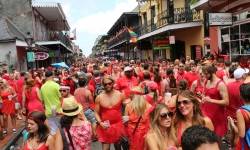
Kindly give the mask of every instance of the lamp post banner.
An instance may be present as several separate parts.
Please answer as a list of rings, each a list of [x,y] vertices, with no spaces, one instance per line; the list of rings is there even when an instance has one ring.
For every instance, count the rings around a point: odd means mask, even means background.
[[[35,57],[34,52],[27,52],[27,61],[30,62],[35,62]]]

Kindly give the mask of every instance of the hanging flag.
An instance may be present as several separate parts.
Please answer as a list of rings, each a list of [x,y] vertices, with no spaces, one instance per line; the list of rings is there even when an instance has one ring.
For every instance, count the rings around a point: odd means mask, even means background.
[[[138,35],[130,29],[128,27],[127,29],[130,34],[132,42],[135,43],[139,40],[137,38],[138,36]]]
[[[74,35],[73,40],[76,40],[76,27],[72,32]]]

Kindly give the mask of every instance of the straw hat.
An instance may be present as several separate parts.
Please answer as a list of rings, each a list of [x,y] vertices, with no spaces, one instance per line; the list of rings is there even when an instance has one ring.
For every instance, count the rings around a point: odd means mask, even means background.
[[[63,99],[63,101],[61,111],[64,115],[69,116],[74,116],[79,114],[82,110],[82,105],[78,103],[77,102],[73,96],[72,97],[66,98]]]
[[[211,61],[207,60],[201,64],[203,65],[208,64],[212,64]]]

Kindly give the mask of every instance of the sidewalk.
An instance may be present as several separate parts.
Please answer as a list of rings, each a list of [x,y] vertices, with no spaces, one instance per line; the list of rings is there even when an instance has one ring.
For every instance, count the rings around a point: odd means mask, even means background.
[[[0,141],[0,150],[14,135],[13,131],[12,133],[12,128],[11,119],[9,115],[8,121],[8,125],[9,127],[7,129],[7,134],[8,135],[4,136],[4,139]],[[16,122],[17,127],[16,130],[18,131],[22,126],[22,120],[18,120],[18,118]]]

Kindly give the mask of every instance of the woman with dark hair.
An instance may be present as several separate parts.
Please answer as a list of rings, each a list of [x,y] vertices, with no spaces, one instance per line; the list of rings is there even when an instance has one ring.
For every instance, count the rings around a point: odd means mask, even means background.
[[[45,78],[44,78],[42,73],[41,72],[37,72],[37,73],[34,83],[35,81],[35,86],[39,88],[40,90],[41,86],[45,83]]]
[[[55,150],[54,144],[55,146],[55,141],[53,136],[49,134],[50,132],[48,127],[45,123],[46,117],[44,113],[40,111],[33,111],[35,112],[31,112],[28,117],[28,126],[29,132],[27,132],[24,134],[24,138],[22,146],[22,150]],[[20,150],[20,148],[18,149]]]
[[[158,91],[160,96],[162,96],[162,91],[161,93],[162,89],[160,88],[162,88],[161,84],[162,78],[160,74],[159,67],[154,67],[154,70],[153,75],[154,73],[153,81],[157,83],[158,87]]]
[[[40,110],[40,111],[44,112],[44,109],[40,99],[40,92],[39,88],[35,86],[34,79],[30,78],[28,78],[25,83],[26,85],[23,91],[23,100],[22,102],[23,114],[28,114],[28,113],[36,110]]]
[[[239,139],[237,145],[235,149],[236,150],[248,150],[250,149],[247,142],[246,137],[246,131],[247,133],[249,129],[249,125],[250,117],[249,119],[250,114],[249,109],[250,111],[250,84],[242,84],[239,89],[240,91],[240,97],[244,103],[244,106],[241,107],[236,111],[237,125],[235,125],[234,120],[230,117],[228,118],[231,125],[231,126],[237,135],[238,133]],[[243,108],[244,107],[246,108]]]
[[[67,149],[64,147],[65,143],[68,145],[69,149],[72,150],[90,150],[91,136],[92,133],[91,124],[84,115],[82,105],[78,103],[77,102],[74,97],[70,97],[68,98],[64,98],[62,104],[62,114],[65,114],[62,117],[60,122],[61,126],[57,130],[56,135],[55,150],[60,150]]]
[[[193,125],[200,125],[205,126],[211,130],[214,130],[214,128],[211,120],[203,115],[200,107],[200,103],[198,99],[195,97],[194,93],[188,90],[183,90],[177,95],[176,100],[176,107],[174,121],[174,125],[177,137],[178,137],[178,144],[181,145],[181,137],[184,131],[189,127]]]

